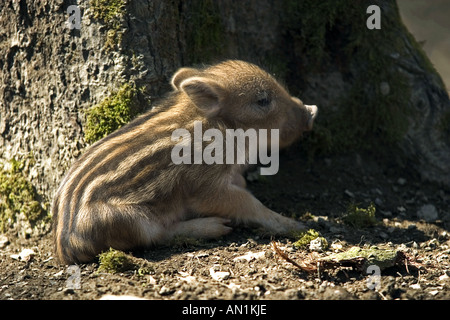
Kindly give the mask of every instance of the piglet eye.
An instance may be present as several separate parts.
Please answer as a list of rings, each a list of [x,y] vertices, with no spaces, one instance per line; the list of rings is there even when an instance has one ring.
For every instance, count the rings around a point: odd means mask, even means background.
[[[257,100],[257,102],[258,106],[263,107],[267,107],[271,102],[270,98],[266,97],[262,98],[261,98]]]
[[[267,98],[262,98],[264,99],[259,99],[257,102],[260,107],[265,107],[269,105],[270,104],[270,100]]]

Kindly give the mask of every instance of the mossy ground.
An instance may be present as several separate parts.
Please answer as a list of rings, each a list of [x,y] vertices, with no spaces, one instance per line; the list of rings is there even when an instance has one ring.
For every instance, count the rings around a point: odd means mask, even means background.
[[[146,261],[125,253],[121,251],[110,248],[109,250],[102,253],[98,255],[99,265],[98,272],[117,273],[129,271],[136,271],[138,275],[142,276],[148,274],[152,273],[153,269],[150,263]]]
[[[297,235],[295,235],[296,240],[293,244],[294,247],[301,249],[307,249],[312,241],[318,239],[316,238],[320,238],[322,242],[324,250],[328,247],[328,243],[326,239],[325,238],[320,236],[319,232],[313,229],[310,229]]]
[[[376,216],[375,218],[376,208],[372,202],[367,208],[361,208],[354,204],[349,205],[347,211],[344,215],[343,220],[346,224],[356,228],[371,227],[377,224]]]
[[[398,250],[386,249],[381,249],[375,246],[368,248],[353,247],[343,252],[332,254],[320,260],[325,261],[333,261],[338,263],[344,261],[348,261],[359,258],[363,258],[365,261],[362,267],[364,271],[368,266],[372,265],[376,265],[382,270],[394,266],[398,261]]]
[[[98,271],[101,272],[116,273],[134,269],[136,269],[136,265],[133,259],[133,257],[126,254],[124,252],[112,249],[110,249],[107,251],[102,253],[98,256],[99,260],[99,266]]]

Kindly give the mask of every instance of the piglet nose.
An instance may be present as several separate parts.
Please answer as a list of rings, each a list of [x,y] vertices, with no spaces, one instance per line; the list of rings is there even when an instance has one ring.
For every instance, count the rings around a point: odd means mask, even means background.
[[[318,111],[318,109],[316,105],[305,105],[305,106],[308,111],[309,115],[308,114],[308,119],[307,124],[308,130],[310,130],[312,129],[314,120],[317,115]]]
[[[318,109],[316,105],[305,105],[305,106],[311,115],[312,118],[314,119],[316,116],[318,112]]]

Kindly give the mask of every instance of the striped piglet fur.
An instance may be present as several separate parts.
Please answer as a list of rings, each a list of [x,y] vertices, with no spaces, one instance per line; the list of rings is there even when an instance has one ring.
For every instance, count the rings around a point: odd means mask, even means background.
[[[231,231],[232,224],[241,223],[262,227],[269,232],[276,234],[303,229],[302,223],[283,216],[267,208],[245,189],[245,180],[242,175],[249,165],[228,163],[220,164],[174,164],[171,157],[172,150],[179,141],[172,139],[172,134],[176,129],[183,128],[193,134],[195,123],[201,122],[203,131],[214,127],[225,134],[225,129],[279,129],[279,147],[291,145],[305,131],[310,130],[317,111],[317,106],[306,106],[298,99],[290,96],[286,89],[270,75],[255,65],[237,60],[230,60],[201,69],[181,68],[172,78],[173,91],[158,105],[120,129],[94,144],[73,164],[62,181],[56,193],[52,208],[55,251],[61,263],[68,264],[88,262],[101,252],[111,247],[120,250],[148,247],[169,241],[175,237],[214,238],[222,236]]]

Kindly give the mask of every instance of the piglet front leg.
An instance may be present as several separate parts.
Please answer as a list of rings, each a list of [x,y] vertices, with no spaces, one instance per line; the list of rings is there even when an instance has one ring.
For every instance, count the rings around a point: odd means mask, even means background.
[[[240,223],[258,226],[263,228],[273,234],[286,234],[293,231],[301,231],[307,229],[302,223],[283,216],[267,208],[247,190],[235,184],[229,184],[221,189],[216,189],[207,196],[197,197],[191,202],[191,209],[196,212],[202,215],[219,217],[233,220]]]

